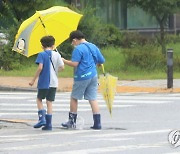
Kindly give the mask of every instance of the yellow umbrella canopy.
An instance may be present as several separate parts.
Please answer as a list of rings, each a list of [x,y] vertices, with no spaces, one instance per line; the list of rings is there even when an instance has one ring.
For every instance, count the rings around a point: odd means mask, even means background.
[[[59,6],[55,6],[46,10],[38,11],[32,16],[23,22],[20,27],[17,34],[16,34],[14,46],[13,45],[13,50],[18,52],[28,57],[38,53],[42,50],[40,40],[43,36],[50,35],[52,35],[55,39],[55,45],[56,47],[68,38],[70,33],[75,30],[76,30],[79,22],[82,16],[82,15],[75,12],[66,7]]]
[[[102,64],[103,71],[103,75],[100,75],[99,80],[100,86],[100,90],[106,103],[107,107],[109,111],[110,115],[112,115],[112,109],[114,98],[114,97],[116,90],[117,82],[118,78],[113,76],[109,74],[105,74],[104,71],[104,67]]]

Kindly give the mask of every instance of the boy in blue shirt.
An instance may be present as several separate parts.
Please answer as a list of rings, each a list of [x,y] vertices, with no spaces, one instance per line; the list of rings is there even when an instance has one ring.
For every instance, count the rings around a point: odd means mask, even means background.
[[[52,103],[55,99],[56,90],[58,86],[58,73],[59,69],[60,71],[64,69],[64,64],[62,60],[61,55],[57,52],[53,51],[55,42],[55,40],[53,36],[43,36],[40,41],[44,50],[44,51],[39,53],[36,60],[36,64],[38,64],[38,67],[36,72],[32,80],[29,84],[31,87],[34,83],[35,81],[39,76],[37,87],[38,88],[37,101],[38,113],[39,119],[38,123],[34,125],[34,128],[39,128],[43,126],[42,130],[52,130]],[[46,111],[43,106],[42,100],[45,99],[46,98],[47,110],[47,114],[46,115]]]
[[[71,32],[69,39],[73,43],[71,44],[75,47],[73,51],[71,60],[67,60],[63,58],[63,62],[67,65],[74,67],[74,82],[72,91],[71,96],[70,104],[69,121],[65,123],[62,123],[62,126],[68,128],[76,128],[77,108],[78,104],[78,100],[81,100],[84,96],[84,99],[88,100],[91,106],[93,114],[94,124],[91,128],[94,129],[101,129],[101,119],[99,111],[99,108],[97,100],[97,88],[98,84],[97,79],[97,74],[96,65],[100,65],[104,63],[105,61],[104,57],[103,56],[97,46],[91,43],[86,41],[83,33],[79,30]]]

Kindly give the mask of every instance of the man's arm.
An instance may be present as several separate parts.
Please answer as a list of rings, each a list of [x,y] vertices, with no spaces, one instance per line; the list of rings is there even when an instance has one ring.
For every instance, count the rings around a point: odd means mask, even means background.
[[[37,70],[32,80],[29,84],[31,86],[33,86],[34,83],[39,76],[42,70],[43,66],[44,65],[40,63],[38,66]]]

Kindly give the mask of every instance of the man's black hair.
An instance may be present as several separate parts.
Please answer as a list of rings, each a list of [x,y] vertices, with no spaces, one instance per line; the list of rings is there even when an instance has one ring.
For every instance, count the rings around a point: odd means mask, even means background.
[[[43,37],[42,37],[40,41],[42,45],[44,48],[51,47],[55,44],[55,38],[52,36],[45,36]]]
[[[78,30],[71,32],[69,38],[70,41],[72,42],[73,39],[77,39],[80,40],[85,38],[84,34],[80,31]]]

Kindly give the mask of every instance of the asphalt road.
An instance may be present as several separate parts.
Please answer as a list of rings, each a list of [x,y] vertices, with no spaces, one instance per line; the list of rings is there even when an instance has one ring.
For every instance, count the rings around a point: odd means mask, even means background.
[[[78,114],[79,116],[77,128],[76,130],[68,130],[60,128],[60,123],[66,121],[67,119],[69,108],[69,101],[70,93],[57,93],[56,101],[53,104],[54,108],[53,119],[53,131],[43,131],[40,129],[35,129],[31,126],[37,122],[37,112],[35,100],[36,96],[36,92],[0,92],[0,153],[7,154],[29,154],[36,153],[40,154],[42,153],[57,154],[61,153],[68,154],[117,154],[175,154],[180,152],[180,146],[176,147],[168,142],[168,138],[171,131],[180,129],[180,124],[179,120],[180,114],[179,110],[180,108],[180,94],[176,93],[160,94],[136,93],[125,93],[117,94],[114,101],[112,118],[109,114],[104,101],[100,94],[98,96],[102,117],[102,130],[92,130],[88,128],[93,124],[91,110],[88,102],[83,100],[79,102],[79,109]],[[176,141],[180,144],[180,139]]]

